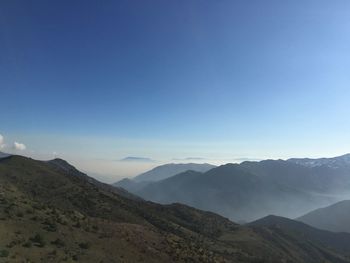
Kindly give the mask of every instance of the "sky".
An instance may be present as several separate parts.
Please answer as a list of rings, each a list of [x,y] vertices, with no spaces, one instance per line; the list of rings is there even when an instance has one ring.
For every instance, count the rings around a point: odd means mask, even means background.
[[[205,162],[217,164],[270,158],[309,157],[324,157],[340,155],[350,151],[350,2],[346,0],[325,1],[321,0],[265,0],[232,0],[116,1],[46,1],[6,0],[0,2],[0,143],[1,151],[21,154],[39,159],[63,158],[85,171],[110,181],[126,176],[132,176],[162,163],[175,162]]]

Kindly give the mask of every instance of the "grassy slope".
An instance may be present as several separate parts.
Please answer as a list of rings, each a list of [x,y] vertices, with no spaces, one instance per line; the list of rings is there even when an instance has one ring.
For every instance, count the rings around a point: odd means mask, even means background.
[[[215,214],[198,210],[178,204],[164,206],[141,200],[120,190],[98,182],[86,176],[60,160],[51,163],[38,161],[18,156],[13,156],[0,160],[0,262],[163,262],[282,262],[329,262],[324,254],[332,254],[332,259],[339,258],[340,262],[347,262],[324,248],[314,247],[315,255],[311,256],[292,239],[266,228],[241,227]]]

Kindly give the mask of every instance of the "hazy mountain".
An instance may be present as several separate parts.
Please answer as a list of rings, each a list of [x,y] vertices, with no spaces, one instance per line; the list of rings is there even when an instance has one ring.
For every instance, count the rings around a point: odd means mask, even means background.
[[[157,181],[168,178],[175,175],[189,170],[201,172],[205,172],[215,167],[215,166],[210,164],[204,163],[205,164],[189,163],[181,163],[177,164],[175,163],[172,163],[163,165],[155,167],[151,170],[141,174],[133,178],[133,180],[137,182],[144,181]]]
[[[11,155],[6,153],[0,152],[0,158],[5,158],[9,156]]]
[[[314,227],[331,231],[336,232],[346,232],[350,233],[350,200],[345,200],[329,206],[327,207],[318,209],[308,213],[307,214],[296,219],[297,220],[305,223]]]
[[[133,180],[128,178],[125,178],[113,184],[113,186],[120,187],[121,187],[126,190],[130,192],[134,193],[140,190],[150,183],[151,182],[145,181],[143,181],[137,182]]]
[[[271,227],[241,226],[213,213],[205,212],[180,204],[176,204],[164,206],[141,200],[122,190],[99,182],[85,175],[63,160],[58,159],[48,162],[38,161],[18,156],[0,159],[0,256],[7,262],[103,262],[241,262],[315,262],[350,262],[346,257],[350,250],[340,250],[341,242],[346,249],[350,243],[347,236],[334,236],[332,244],[322,245],[280,229]]]
[[[123,188],[130,192],[135,193],[139,191],[145,187],[149,184],[153,182],[165,179],[188,170],[204,172],[216,167],[216,166],[208,164],[198,164],[194,163],[180,164],[170,163],[172,164],[167,164],[156,167],[152,169],[133,178],[125,178],[113,184],[114,186]]]
[[[237,221],[250,221],[270,214],[274,214],[294,218],[320,207],[328,205],[344,199],[350,195],[350,168],[344,167],[318,166],[310,167],[299,164],[293,161],[273,160],[267,160],[258,162],[247,161],[240,164],[229,164],[217,167],[203,173],[185,172],[166,179],[143,186],[129,187],[130,191],[148,200],[163,203],[181,202],[198,208],[215,212]]]
[[[288,186],[288,184],[279,184],[265,178],[250,171],[244,166],[236,164],[227,164],[210,170],[206,173],[202,173],[190,171],[176,175],[167,179],[152,183],[135,192],[134,193],[146,199],[165,204],[176,202],[184,203],[202,209],[215,212],[237,221],[251,221],[269,214],[277,214],[291,217],[295,217],[320,206],[329,204],[332,200],[331,198],[313,194]]]
[[[328,166],[321,166],[309,167],[291,161],[275,160],[266,160],[258,162],[243,162],[240,166],[254,174],[271,183],[276,183],[300,190],[311,192],[324,193],[333,193],[342,190],[346,191],[350,185],[350,166],[341,169]]]

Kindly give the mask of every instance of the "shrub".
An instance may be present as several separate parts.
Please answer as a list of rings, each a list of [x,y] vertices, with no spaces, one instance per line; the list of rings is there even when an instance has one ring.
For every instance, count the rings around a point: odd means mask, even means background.
[[[32,243],[29,241],[25,242],[22,246],[28,248],[32,247]]]
[[[60,240],[62,239],[57,238],[56,240],[51,242],[51,244],[56,245],[58,247],[64,247],[65,245],[64,241]]]
[[[43,237],[39,234],[36,234],[34,237],[30,238],[30,242],[31,240],[34,244],[35,242],[35,245],[39,247],[43,247],[45,246],[45,242]]]
[[[79,246],[80,248],[85,249],[89,249],[90,248],[90,244],[87,242],[83,242],[85,243],[80,243]]]
[[[0,257],[8,257],[9,255],[9,251],[4,249],[2,250],[0,250]]]

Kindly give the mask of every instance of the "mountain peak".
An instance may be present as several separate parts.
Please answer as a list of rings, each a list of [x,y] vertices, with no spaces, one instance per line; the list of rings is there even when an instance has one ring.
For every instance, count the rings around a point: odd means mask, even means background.
[[[215,166],[210,164],[204,163],[205,164],[189,163],[169,163],[171,164],[166,164],[159,166],[156,167],[150,170],[135,177],[134,176],[134,180],[137,182],[146,181],[159,181],[190,170],[198,172],[205,172],[211,169],[217,167]]]

